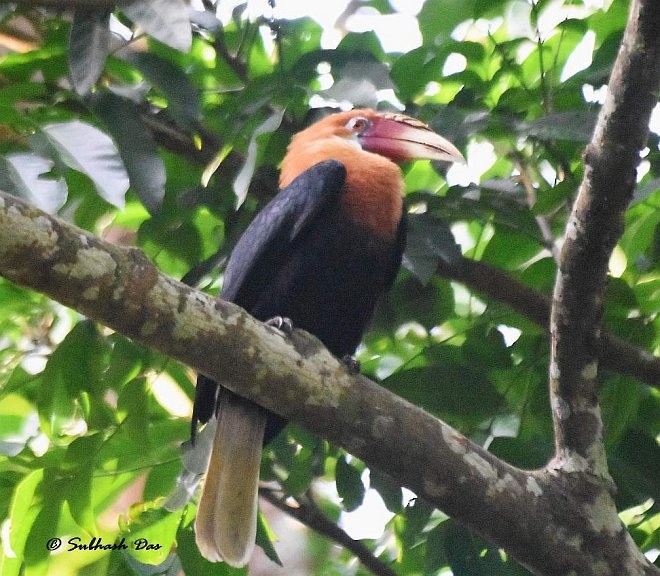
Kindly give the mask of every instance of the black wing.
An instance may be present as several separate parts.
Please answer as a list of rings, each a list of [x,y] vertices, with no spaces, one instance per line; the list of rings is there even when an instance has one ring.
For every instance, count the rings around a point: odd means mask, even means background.
[[[346,171],[342,163],[332,160],[328,160],[315,165],[301,174],[288,186],[280,191],[274,199],[262,209],[243,234],[233,250],[226,269],[221,296],[223,299],[237,303],[249,311],[257,298],[268,285],[293,241],[306,229],[324,207],[337,200],[345,181]]]
[[[277,272],[293,241],[306,230],[322,210],[338,199],[346,177],[345,167],[340,162],[329,160],[315,165],[301,174],[288,186],[280,191],[259,213],[241,236],[232,252],[225,273],[221,298],[235,302],[249,311]],[[211,379],[199,373],[197,381],[191,426],[191,437],[194,441],[198,423],[206,423],[211,417],[215,409],[219,385]]]

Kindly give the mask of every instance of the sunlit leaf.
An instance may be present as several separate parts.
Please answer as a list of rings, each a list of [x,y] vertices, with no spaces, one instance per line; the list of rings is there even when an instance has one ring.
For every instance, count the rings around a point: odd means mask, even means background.
[[[263,123],[261,123],[254,131],[248,147],[246,158],[242,168],[234,181],[233,187],[236,198],[236,208],[240,207],[243,203],[247,194],[249,185],[253,175],[256,163],[257,153],[257,137],[266,133],[272,132],[278,128],[283,120],[284,109],[273,112]]]
[[[92,478],[95,470],[96,458],[103,439],[100,434],[94,434],[89,436],[78,438],[71,443],[67,449],[64,466],[70,475],[70,480],[67,484],[67,499],[71,514],[80,527],[93,534],[96,530],[96,518],[91,503]]]
[[[109,92],[103,92],[95,95],[91,101],[94,111],[105,123],[117,144],[118,150],[130,179],[130,183],[145,206],[152,213],[158,210],[164,197],[166,176],[164,164],[134,104]]]
[[[69,63],[71,78],[75,88],[79,94],[87,94],[91,90],[103,71],[109,48],[110,36],[109,21],[111,12],[91,11],[80,9],[75,11],[69,39]]]
[[[25,476],[15,488],[9,511],[8,519],[10,523],[9,528],[9,546],[14,556],[18,561],[9,560],[9,565],[16,568],[14,574],[19,574],[20,563],[28,536],[34,522],[42,508],[43,502],[36,493],[43,480],[44,473],[43,469],[36,469]]]
[[[450,0],[441,2],[437,2],[432,0],[427,0],[420,11],[418,20],[425,44],[432,45],[439,40],[445,39],[458,24],[473,17],[475,9],[476,0]]]
[[[272,543],[277,540],[276,535],[270,527],[263,513],[259,512],[257,520],[257,528],[256,541],[270,560],[276,564],[282,567],[283,565]]]
[[[124,197],[129,185],[129,180],[124,165],[112,140],[105,134],[96,128],[84,122],[74,121],[52,124],[48,124],[42,127],[41,132],[56,151],[60,158],[66,165],[87,175],[93,182],[100,195],[111,204],[119,208],[123,208],[125,201]]]
[[[64,178],[48,175],[55,164],[51,161],[31,153],[14,153],[0,158],[0,188],[24,199],[47,212],[54,213],[66,203],[68,190]]]
[[[56,441],[62,435],[77,435],[84,431],[82,419],[81,392],[93,390],[99,379],[102,368],[101,359],[106,348],[93,323],[89,321],[83,321],[76,325],[50,356],[44,370],[44,379],[49,384],[40,389],[37,403],[43,430]]]
[[[161,508],[144,508],[138,516],[129,523],[128,530],[124,531],[125,538],[133,543],[129,548],[128,553],[141,563],[155,565],[165,562],[174,544],[176,534],[181,518],[181,512],[169,512]]]

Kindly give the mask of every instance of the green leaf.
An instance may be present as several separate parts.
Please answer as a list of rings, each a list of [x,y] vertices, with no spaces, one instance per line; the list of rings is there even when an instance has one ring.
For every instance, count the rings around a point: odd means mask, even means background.
[[[62,436],[76,433],[77,426],[69,433],[69,427],[81,417],[81,391],[93,391],[100,380],[102,367],[101,358],[106,348],[92,321],[82,321],[76,325],[50,356],[43,374],[46,385],[40,388],[37,403],[43,430],[53,439],[58,440]]]
[[[433,46],[439,40],[447,38],[458,24],[473,17],[475,9],[476,0],[446,0],[439,2],[436,0],[426,0],[418,16],[418,21],[425,45]]]
[[[297,63],[300,57],[315,50],[319,49],[323,30],[320,24],[310,18],[300,18],[302,19],[290,20],[283,19],[278,21],[279,31],[282,44],[283,54],[281,58],[284,62],[289,67]]]
[[[192,33],[186,4],[181,0],[139,0],[122,7],[123,12],[136,24],[145,30],[149,34],[163,43],[181,51],[186,52],[190,49],[192,41]]]
[[[49,75],[57,75],[66,73],[67,65],[66,47],[62,44],[54,43],[50,45],[45,45],[39,49],[25,53],[11,53],[4,55],[0,62],[0,71],[11,79],[26,81],[31,80],[36,72],[44,72],[48,71]]]
[[[660,453],[657,447],[657,442],[654,436],[631,428],[626,431],[617,444],[608,454],[608,462],[612,476],[618,488],[616,499],[617,507],[630,507],[650,497],[657,501],[660,497],[660,488],[657,481],[657,471],[660,467]],[[654,421],[658,422],[658,406],[652,416]]]
[[[406,53],[400,56],[395,62],[391,70],[391,78],[397,84],[399,97],[404,101],[408,101],[415,95],[426,87],[427,83],[433,79],[430,74],[426,65],[434,59],[435,52],[425,45]]]
[[[406,243],[406,249],[403,260],[403,265],[416,275],[425,285],[435,273],[439,259],[451,264],[457,262],[462,256],[461,251],[449,227],[444,221],[429,214],[410,214],[408,218],[408,231]]]
[[[506,347],[502,334],[497,330],[484,330],[480,327],[475,327],[467,332],[465,340],[460,348],[465,360],[474,366],[482,368],[486,372],[495,368],[503,369],[511,367],[511,358],[509,350]]]
[[[502,397],[490,381],[487,372],[464,356],[460,347],[445,345],[438,345],[427,350],[424,359],[426,366],[408,368],[395,373],[384,380],[382,384],[390,390],[413,403],[439,415],[451,423],[464,426],[470,423],[475,424],[485,417],[495,415],[504,403]]]
[[[233,187],[236,198],[236,207],[237,209],[242,205],[246,198],[249,186],[253,176],[256,165],[257,155],[257,137],[264,134],[273,132],[278,129],[281,124],[284,113],[284,109],[280,109],[275,111],[263,122],[255,129],[250,140],[244,164],[239,173],[234,181]]]
[[[486,573],[482,564],[478,561],[481,551],[475,545],[472,534],[463,527],[454,522],[449,521],[447,532],[445,538],[447,555],[452,572],[456,576],[490,576],[490,573]]]
[[[130,381],[125,385],[120,394],[117,403],[117,410],[119,417],[124,416],[122,425],[134,442],[142,442],[147,436],[149,424],[148,383],[145,377],[139,377]]]
[[[447,529],[449,523],[446,521],[440,523],[429,532],[426,543],[425,568],[425,574],[435,574],[441,568],[448,565],[448,558],[445,550]]]
[[[395,518],[395,530],[398,538],[406,548],[413,548],[419,539],[430,518],[433,511],[434,507],[419,497],[408,503],[402,513]]]
[[[314,472],[313,468],[314,460],[314,451],[304,448],[297,454],[293,455],[288,468],[289,474],[282,482],[287,492],[293,495],[298,495],[304,493],[310,486],[314,478]]]
[[[361,473],[356,467],[348,463],[345,456],[341,456],[337,461],[335,471],[337,492],[342,499],[342,503],[345,510],[349,512],[354,510],[362,504],[365,492],[365,488],[361,478]]]
[[[499,228],[488,244],[482,256],[482,260],[488,262],[494,266],[507,270],[515,270],[538,254],[541,250],[540,244],[535,240],[530,238],[503,228]]]
[[[257,525],[256,542],[262,549],[268,558],[273,562],[282,567],[284,567],[272,543],[278,540],[270,527],[265,517],[261,511],[259,511],[257,519]]]
[[[504,558],[498,549],[489,544],[463,526],[452,520],[447,520],[445,524],[444,545],[447,558],[453,574],[457,576],[530,576],[529,572],[508,558]]]
[[[373,323],[373,328],[395,332],[407,323],[420,324],[428,331],[454,315],[455,302],[453,290],[449,282],[437,276],[432,277],[425,285],[414,276],[402,271],[388,297],[387,301],[380,305]]]
[[[365,53],[373,56],[379,61],[384,61],[385,55],[382,46],[378,37],[372,30],[368,32],[360,33],[351,32],[345,35],[337,47],[337,50],[341,52]]]
[[[63,506],[62,483],[50,469],[44,469],[44,479],[38,490],[38,496],[42,503],[32,525],[24,550],[26,570],[27,574],[33,571],[29,569],[34,567],[34,572],[38,574],[47,567],[49,552],[46,544],[51,538],[58,537],[57,528],[62,514]]]
[[[151,214],[157,212],[161,205],[165,194],[166,173],[164,164],[134,103],[109,92],[99,92],[90,99],[91,106],[97,116],[102,119],[115,141],[129,177],[130,183],[144,205]]]
[[[606,383],[601,387],[600,396],[600,403],[605,432],[606,447],[609,449],[620,440],[629,427],[634,426],[636,421],[642,394],[639,384],[632,379],[620,375],[616,375],[607,379]]]
[[[129,185],[129,179],[119,154],[112,140],[105,134],[93,126],[77,120],[67,122],[44,125],[41,129],[41,133],[56,152],[58,156],[66,165],[87,175],[93,182],[98,192],[106,201],[120,209],[124,207],[124,197]]]
[[[8,571],[3,570],[3,576],[18,575],[28,536],[38,515],[42,510],[43,502],[36,492],[42,484],[44,473],[43,469],[37,469],[26,475],[15,488],[10,506],[8,518],[10,523],[9,530],[9,545],[17,560],[9,558],[7,563]]]
[[[140,52],[141,53],[133,53],[127,58],[151,84],[159,88],[168,100],[168,109],[176,121],[184,128],[193,129],[201,116],[198,92],[182,69],[157,54]]]
[[[144,500],[153,500],[171,494],[175,489],[179,475],[182,471],[181,461],[176,459],[171,461],[156,465],[154,465],[149,473],[143,494]],[[168,510],[173,511],[175,507],[169,508],[168,506]]]
[[[69,67],[72,82],[77,92],[82,95],[89,93],[103,71],[109,48],[111,34],[109,28],[110,12],[77,9],[74,13],[69,39]]]
[[[323,92],[323,95],[329,99],[340,102],[345,101],[351,102],[355,107],[376,107],[378,102],[377,90],[393,88],[388,68],[381,62],[361,54],[355,59],[351,58],[340,66],[333,66],[332,70],[335,81],[331,87]]]
[[[597,41],[604,43],[609,38],[617,35],[620,43],[620,36],[625,26],[628,15],[628,4],[621,2],[611,2],[607,10],[597,10],[591,16],[587,18],[588,25],[596,33]]]
[[[650,179],[644,179],[636,188],[634,192],[632,205],[645,201],[650,196],[654,194],[660,193],[660,178],[652,178]]]
[[[598,115],[596,111],[585,110],[552,113],[528,122],[519,122],[516,127],[517,131],[523,135],[536,137],[542,140],[565,140],[585,143],[590,141],[595,127]]]
[[[99,433],[77,439],[68,446],[63,466],[71,476],[66,488],[70,512],[77,524],[91,534],[96,533],[96,521],[91,496],[93,475],[96,468],[96,459],[104,437]]]
[[[477,18],[482,18],[500,14],[504,10],[506,5],[511,3],[511,0],[475,0],[474,17]]]
[[[140,370],[147,362],[151,354],[148,350],[137,344],[120,334],[116,334],[111,338],[112,344],[112,348],[111,355],[108,367],[103,374],[104,383],[109,387],[118,390],[127,382],[137,376]]]
[[[153,259],[162,270],[170,275],[179,277],[189,270],[191,266],[199,262],[202,249],[202,242],[194,225],[188,222],[180,225],[176,224],[165,224],[155,217],[144,222],[140,227],[138,233],[138,239],[141,247],[149,257]]]
[[[60,209],[66,202],[68,191],[64,178],[60,177],[55,178],[48,175],[54,165],[52,161],[30,153],[13,153],[0,158],[0,188],[14,195],[22,198],[46,212],[53,213]]]
[[[660,211],[655,207],[649,207],[644,205],[635,206],[630,210],[626,220],[627,224],[623,235],[620,240],[621,247],[623,248],[629,261],[635,262],[652,247],[655,240],[657,231],[660,226]]]
[[[651,275],[648,277],[642,278],[639,283],[635,285],[634,292],[641,309],[644,314],[649,316],[660,313],[660,276],[655,276]]]
[[[122,534],[131,544],[127,552],[141,563],[156,565],[165,562],[175,542],[177,531],[181,521],[181,512],[169,512],[162,508],[149,508],[145,507],[139,516],[129,524],[128,529]]]
[[[394,482],[391,478],[375,469],[370,469],[370,488],[377,490],[388,510],[396,514],[402,510],[402,503],[403,495],[401,487]]]
[[[512,186],[511,180],[493,179],[478,185],[471,185],[465,188],[455,186],[449,189],[444,198],[420,195],[420,199],[426,199],[429,203],[433,213],[450,221],[472,220],[485,221],[491,220],[500,227],[505,227],[514,232],[523,234],[531,238],[536,238],[540,240],[540,235],[534,215],[526,204],[523,190],[518,186]],[[412,195],[411,201],[416,199],[418,195]]]

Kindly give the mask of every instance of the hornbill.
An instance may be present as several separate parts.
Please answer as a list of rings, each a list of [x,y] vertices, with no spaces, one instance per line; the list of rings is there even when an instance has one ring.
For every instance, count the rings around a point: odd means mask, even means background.
[[[457,148],[420,121],[400,114],[359,109],[330,115],[295,135],[282,162],[279,193],[254,219],[235,246],[227,265],[220,297],[238,304],[259,320],[288,319],[292,325],[315,335],[336,357],[350,357],[358,345],[379,297],[391,287],[400,265],[405,242],[406,223],[403,205],[404,181],[397,162],[415,159],[463,161]],[[195,522],[196,542],[203,556],[211,561],[223,560],[234,567],[247,564],[255,543],[259,473],[262,444],[273,438],[285,425],[283,419],[240,397],[205,376],[198,376],[192,423],[193,439],[198,424],[217,416],[217,427]]]

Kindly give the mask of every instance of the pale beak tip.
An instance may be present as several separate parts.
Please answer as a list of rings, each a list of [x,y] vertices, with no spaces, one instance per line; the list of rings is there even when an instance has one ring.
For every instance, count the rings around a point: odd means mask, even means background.
[[[445,154],[447,154],[446,159],[448,161],[459,164],[467,164],[467,162],[460,150],[448,141],[445,140],[446,146]]]

